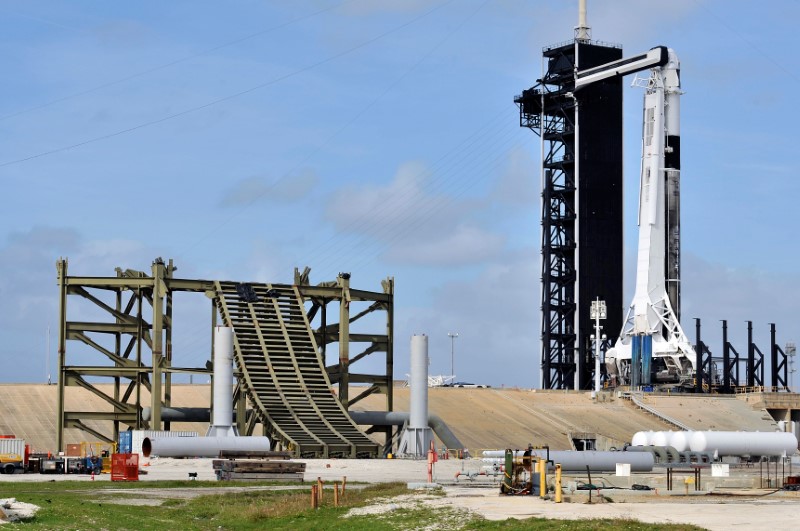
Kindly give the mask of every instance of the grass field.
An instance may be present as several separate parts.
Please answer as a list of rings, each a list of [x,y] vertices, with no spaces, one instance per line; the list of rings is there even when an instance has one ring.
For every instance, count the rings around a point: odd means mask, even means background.
[[[98,483],[89,485],[85,482],[23,483],[0,483],[0,498],[12,498],[41,507],[35,518],[24,523],[8,524],[2,528],[70,530],[104,529],[113,530],[237,530],[258,529],[315,530],[429,529],[502,530],[531,530],[547,529],[617,531],[646,530],[697,530],[692,526],[653,525],[623,520],[562,521],[542,519],[487,521],[477,516],[453,509],[433,509],[423,504],[423,499],[431,494],[414,494],[403,484],[378,484],[359,489],[348,489],[341,507],[333,507],[332,491],[327,491],[320,509],[311,510],[309,490],[252,490],[244,492],[190,496],[195,489],[237,485],[233,483],[171,481],[167,482],[129,483]],[[372,513],[345,517],[351,509],[358,510]],[[145,505],[141,503],[160,503],[160,505]]]

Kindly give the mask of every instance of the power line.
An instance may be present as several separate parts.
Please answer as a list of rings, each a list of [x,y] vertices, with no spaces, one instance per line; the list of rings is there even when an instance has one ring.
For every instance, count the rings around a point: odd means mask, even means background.
[[[226,225],[256,203],[288,178],[297,170],[319,153],[326,146],[354,123],[395,87],[400,83],[436,51],[469,20],[489,2],[485,0],[480,6],[453,29],[441,40],[431,48],[389,85],[376,97],[354,115],[315,149],[281,176],[259,193],[252,196],[242,207],[204,234],[182,251],[185,252],[195,247]],[[448,2],[439,7],[445,6]]]
[[[84,146],[89,144],[119,136],[155,125],[199,111],[259,90],[276,84],[331,62],[365,47],[405,28],[424,18],[456,0],[448,0],[415,17],[403,24],[331,56],[268,81],[249,88],[173,114],[100,136],[26,157],[1,163],[0,168],[21,163]]]
[[[207,49],[130,75],[116,80],[104,83],[94,87],[65,96],[31,107],[14,112],[0,117],[0,121],[12,118],[30,112],[44,108],[78,97],[82,96],[144,76],[214,52],[246,41],[312,18],[337,8],[353,1],[354,0],[346,0],[340,3],[285,22],[257,32]]]

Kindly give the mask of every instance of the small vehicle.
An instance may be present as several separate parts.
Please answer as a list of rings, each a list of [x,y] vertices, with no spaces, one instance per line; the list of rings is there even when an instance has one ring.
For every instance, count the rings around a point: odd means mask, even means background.
[[[18,469],[22,469],[23,467],[24,459],[22,455],[15,453],[4,453],[0,455],[0,472],[7,474],[13,474]]]

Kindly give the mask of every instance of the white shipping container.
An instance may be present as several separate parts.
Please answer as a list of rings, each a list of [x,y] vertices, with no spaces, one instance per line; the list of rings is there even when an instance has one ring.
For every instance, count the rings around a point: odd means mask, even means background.
[[[143,455],[142,450],[142,444],[145,438],[176,437],[198,437],[198,432],[182,431],[145,430],[133,430],[131,437],[131,452],[134,453],[139,454],[141,459]]]
[[[25,439],[0,439],[0,454],[7,454],[12,453],[17,454],[24,458],[25,448]]]

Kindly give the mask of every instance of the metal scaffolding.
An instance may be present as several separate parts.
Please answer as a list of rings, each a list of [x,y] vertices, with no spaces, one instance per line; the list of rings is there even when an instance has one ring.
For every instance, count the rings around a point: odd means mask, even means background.
[[[181,292],[203,293],[212,301],[211,328],[217,324],[219,294],[216,281],[174,278],[176,268],[171,259],[166,263],[158,257],[152,264],[150,274],[140,271],[117,268],[115,277],[89,277],[69,276],[67,259],[59,259],[56,264],[59,290],[58,383],[57,443],[59,450],[64,450],[64,429],[77,427],[104,441],[117,441],[121,425],[135,429],[169,429],[169,422],[161,422],[161,408],[172,406],[172,375],[177,374],[212,374],[210,360],[204,367],[181,367],[173,365],[173,316],[174,294]],[[349,274],[340,274],[336,281],[311,286],[308,280],[308,267],[302,274],[295,270],[295,284],[286,288],[296,288],[304,301],[309,324],[321,310],[321,325],[313,330],[323,361],[329,344],[339,343],[339,362],[327,367],[331,384],[339,384],[339,396],[346,409],[366,396],[375,393],[386,394],[386,410],[393,410],[393,278],[382,281],[382,293],[350,289]],[[65,393],[68,386],[80,387],[98,396],[111,406],[110,411],[65,410]],[[350,334],[350,324],[375,311],[386,311],[386,328],[378,334]],[[233,401],[241,434],[252,434],[255,424],[246,422],[245,411],[248,402],[240,371]],[[385,352],[385,374],[352,374],[350,366],[372,354]],[[91,310],[80,315],[98,315],[90,321],[71,319],[68,310],[79,299],[89,303]],[[88,426],[86,421],[112,420],[114,433],[108,434]],[[339,322],[327,323],[327,306],[332,302],[339,302]],[[349,384],[369,384],[367,388],[353,399],[349,398]],[[367,303],[368,308],[350,317],[351,303]],[[350,358],[350,349],[355,344],[367,345],[359,354]],[[113,382],[113,391],[107,394],[99,383]],[[150,420],[141,418],[144,405],[151,407]],[[76,342],[89,347],[81,352],[68,346]],[[149,403],[143,404],[143,391],[150,395]],[[92,361],[85,364],[87,350]]]

